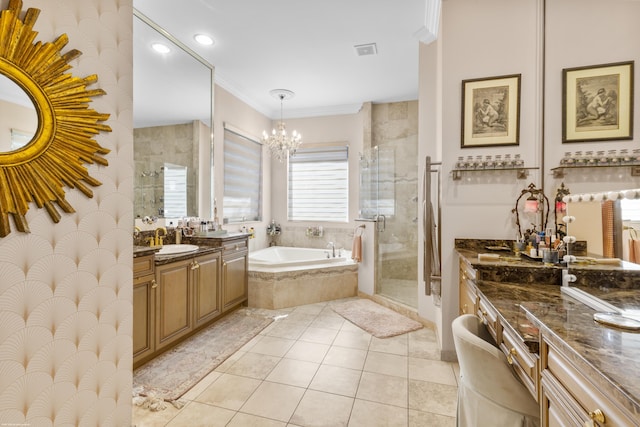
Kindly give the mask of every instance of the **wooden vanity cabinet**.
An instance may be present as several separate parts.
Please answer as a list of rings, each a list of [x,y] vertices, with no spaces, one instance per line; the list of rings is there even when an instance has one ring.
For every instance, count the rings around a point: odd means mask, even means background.
[[[602,392],[598,384],[604,378],[592,378],[585,371],[574,364],[568,356],[564,354],[562,350],[549,341],[543,332],[541,344],[541,387],[542,425],[553,427],[557,426],[576,425],[582,426],[587,422],[595,421],[594,426],[609,427],[624,427],[640,425],[640,421],[612,396]]]
[[[157,290],[155,315],[156,319],[156,349],[160,350],[190,332],[193,324],[191,305],[192,294],[191,275],[194,259],[188,259],[157,266],[156,271]]]
[[[158,283],[156,299],[156,349],[161,349],[183,337],[199,327],[209,322],[222,313],[219,285],[220,264],[221,256],[220,252],[215,252],[180,261],[158,266],[156,270],[156,279]]]
[[[209,322],[218,316],[222,313],[219,280],[220,274],[221,256],[220,252],[210,254],[201,256],[195,259],[197,266],[193,271],[193,289],[194,293],[193,298],[193,312],[194,316],[193,321],[195,329],[196,328]]]
[[[225,241],[223,245],[222,260],[222,296],[223,302],[222,307],[223,311],[227,311],[237,305],[242,303],[248,299],[248,251],[247,238],[243,237],[239,239]]]
[[[476,274],[475,270],[471,266],[461,259],[459,263],[460,267],[459,272],[459,314],[474,314],[477,310],[477,292],[475,284]]]
[[[157,286],[155,276],[154,255],[144,255],[146,256],[135,257],[133,261],[133,270],[134,274],[133,283],[133,362],[135,363],[144,358],[152,354],[155,350],[155,319],[154,315],[155,299],[155,290]]]

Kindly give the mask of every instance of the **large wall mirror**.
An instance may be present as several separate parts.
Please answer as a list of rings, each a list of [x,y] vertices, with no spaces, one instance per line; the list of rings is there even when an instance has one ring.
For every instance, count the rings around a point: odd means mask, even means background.
[[[112,131],[104,122],[110,116],[90,109],[89,104],[93,97],[105,94],[103,90],[86,88],[98,82],[96,74],[81,78],[72,75],[70,62],[79,57],[82,53],[75,49],[64,50],[69,41],[65,33],[50,42],[38,40],[38,32],[33,29],[41,10],[32,8],[22,12],[22,1],[13,0],[0,15],[0,237],[6,237],[11,232],[11,219],[17,231],[30,232],[25,215],[31,206],[45,208],[52,220],[57,223],[62,219],[58,209],[71,214],[74,210],[65,197],[65,188],[76,188],[89,197],[94,196],[90,186],[97,186],[102,183],[90,176],[85,164],[95,163],[106,166],[109,162],[102,156],[110,152],[93,139],[102,131]]]
[[[212,156],[212,131],[213,67],[165,31],[140,11],[134,8],[134,71],[134,137],[135,191],[134,214],[136,218],[153,217],[177,218],[187,216],[208,216],[208,207],[201,206],[202,192],[211,187],[201,181],[212,175],[202,171],[201,164],[211,165],[211,161],[201,162],[202,156]],[[154,45],[160,43],[169,50],[163,53],[154,50]]]
[[[601,258],[616,258],[628,263],[637,264],[640,269],[640,189],[625,190],[574,195],[564,198],[569,202],[567,211],[572,220],[568,225],[568,233],[578,241],[573,246],[577,249],[571,252],[577,256]]]

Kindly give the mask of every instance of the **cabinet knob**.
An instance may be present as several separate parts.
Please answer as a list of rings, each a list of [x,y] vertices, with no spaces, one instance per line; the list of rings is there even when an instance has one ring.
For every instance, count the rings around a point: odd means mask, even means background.
[[[466,314],[467,314],[468,306],[466,303],[463,306],[463,313]]]
[[[606,418],[603,412],[599,409],[595,409],[594,411],[589,412],[589,416],[591,419],[600,423],[606,423]]]
[[[512,356],[517,355],[517,351],[515,348],[511,348],[508,354],[507,355],[507,360],[510,365],[513,365],[514,360]]]
[[[151,284],[151,288],[154,289],[158,287],[158,285],[155,279],[152,279]]]
[[[191,265],[191,270],[195,270],[199,268],[200,268],[200,266],[198,262],[197,261],[193,261]]]

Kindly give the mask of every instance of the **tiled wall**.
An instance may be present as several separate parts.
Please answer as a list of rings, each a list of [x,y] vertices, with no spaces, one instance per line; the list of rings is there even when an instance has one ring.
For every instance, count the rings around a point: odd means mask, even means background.
[[[135,202],[134,211],[137,218],[142,218],[146,216],[163,216],[164,204],[164,162],[187,167],[187,216],[197,216],[197,179],[199,140],[199,121],[176,125],[134,129],[135,192]]]
[[[89,199],[76,189],[66,189],[66,198],[77,212],[72,214],[63,213],[59,224],[54,224],[45,211],[32,205],[27,215],[31,234],[14,232],[0,240],[0,425],[130,426],[131,422],[132,310],[132,244],[131,233],[133,221],[132,84],[132,0],[29,0],[22,6],[42,9],[34,29],[39,32],[36,40],[52,41],[64,32],[69,36],[69,43],[63,50],[79,49],[83,54],[71,63],[73,75],[83,77],[97,73],[98,83],[89,88],[100,87],[108,94],[94,99],[90,108],[111,115],[107,123],[114,131],[96,135],[98,143],[112,151],[105,156],[110,166],[88,165],[89,174],[103,183],[93,189],[94,197]],[[0,0],[0,7],[6,8],[10,0]]]

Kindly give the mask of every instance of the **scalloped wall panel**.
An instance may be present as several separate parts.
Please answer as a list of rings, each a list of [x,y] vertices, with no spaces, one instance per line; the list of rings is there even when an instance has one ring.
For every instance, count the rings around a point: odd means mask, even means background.
[[[44,210],[32,207],[27,216],[31,234],[13,232],[0,240],[0,425],[131,426],[132,304],[133,145],[132,114],[132,0],[24,0],[23,9],[31,7],[42,9],[34,29],[39,32],[37,40],[52,41],[63,32],[69,35],[69,44],[62,50],[78,49],[84,54],[72,63],[72,73],[77,76],[98,75],[97,87],[104,89],[108,94],[94,99],[90,106],[97,111],[110,114],[111,133],[101,133],[95,139],[112,152],[105,156],[110,166],[89,165],[89,174],[104,183],[94,189],[94,197],[90,199],[74,189],[66,189],[66,198],[76,210],[76,214],[63,214],[59,224],[54,224]],[[5,9],[9,0],[0,0],[0,6]]]

